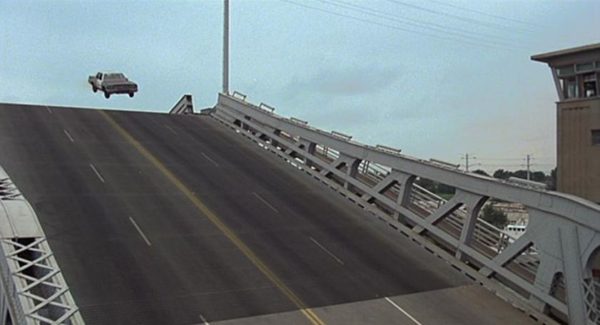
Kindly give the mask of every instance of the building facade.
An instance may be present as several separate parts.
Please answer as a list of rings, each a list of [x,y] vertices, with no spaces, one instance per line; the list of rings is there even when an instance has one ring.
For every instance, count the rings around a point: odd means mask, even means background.
[[[551,69],[558,96],[557,111],[557,191],[573,194],[600,204],[600,43],[590,45],[547,53],[531,56],[533,60],[547,63]]]

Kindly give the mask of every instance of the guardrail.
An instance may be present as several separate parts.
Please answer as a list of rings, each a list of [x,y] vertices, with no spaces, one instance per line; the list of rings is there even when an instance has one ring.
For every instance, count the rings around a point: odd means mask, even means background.
[[[84,324],[77,307],[70,293],[67,285],[58,266],[34,211],[3,169],[0,167],[0,279],[2,291],[0,295],[0,324]]]
[[[266,111],[244,100],[221,93],[212,116],[223,123],[275,153],[354,202],[458,268],[463,272],[526,311],[533,317],[550,322],[555,318],[575,324],[594,324],[600,316],[596,295],[600,266],[600,206],[575,196],[543,190],[458,170],[455,166],[424,160],[356,142],[348,136],[342,137]],[[520,238],[512,238],[481,218],[482,209],[490,199],[518,203],[526,207],[529,215],[529,225]],[[415,184],[418,179],[427,179],[454,188],[454,195],[446,200]]]

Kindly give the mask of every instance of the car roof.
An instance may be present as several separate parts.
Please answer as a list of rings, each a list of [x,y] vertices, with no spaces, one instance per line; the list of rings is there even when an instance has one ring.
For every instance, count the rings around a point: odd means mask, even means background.
[[[121,77],[125,78],[124,74],[122,73],[104,73],[105,76],[114,77]]]

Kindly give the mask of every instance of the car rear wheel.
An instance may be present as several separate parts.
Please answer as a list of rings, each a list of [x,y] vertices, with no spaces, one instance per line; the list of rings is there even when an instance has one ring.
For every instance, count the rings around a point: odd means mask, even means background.
[[[105,98],[108,98],[106,99],[110,98],[110,93],[109,93],[105,91],[104,94]]]
[[[134,97],[134,93],[129,93],[129,97]]]

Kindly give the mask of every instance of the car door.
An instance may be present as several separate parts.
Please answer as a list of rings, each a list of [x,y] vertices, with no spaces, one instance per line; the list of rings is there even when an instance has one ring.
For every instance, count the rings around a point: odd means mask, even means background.
[[[102,73],[98,73],[96,76],[95,85],[96,83],[96,88],[101,89],[102,87],[102,83],[103,75]]]

